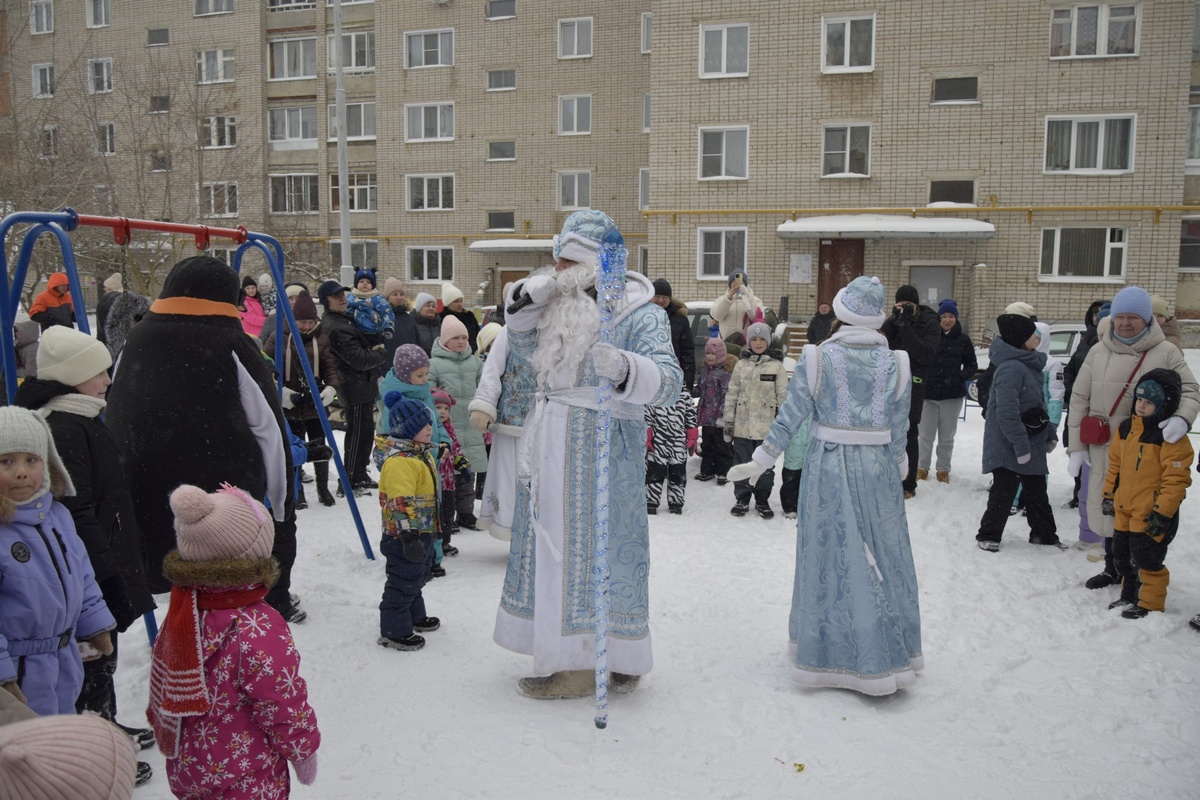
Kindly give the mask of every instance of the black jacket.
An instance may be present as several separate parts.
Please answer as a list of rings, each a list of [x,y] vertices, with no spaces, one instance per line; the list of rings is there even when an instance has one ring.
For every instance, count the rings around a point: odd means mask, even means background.
[[[454,312],[446,308],[440,314],[439,322],[449,316],[453,316],[463,323],[466,328],[470,347],[470,352],[475,353],[477,346],[477,337],[480,330],[480,325],[473,312],[465,308],[460,312]],[[430,350],[433,344],[430,343]]]
[[[380,378],[390,368],[395,352],[403,344],[418,344],[415,314],[404,309],[393,306],[395,321],[393,337],[384,341],[387,360],[379,372]]]
[[[321,322],[321,329],[329,338],[332,350],[337,362],[341,380],[338,392],[345,405],[356,405],[374,401],[377,391],[375,379],[379,368],[388,362],[386,351],[382,345],[376,348],[366,334],[357,327],[349,316],[343,313],[326,310]]]
[[[75,494],[60,501],[71,513],[78,533],[84,544],[106,603],[116,619],[119,631],[124,631],[143,614],[156,607],[149,590],[143,564],[144,554],[132,499],[122,470],[117,442],[99,418],[55,410],[47,418],[57,450],[75,487]],[[37,410],[57,396],[76,394],[74,389],[59,383],[29,378],[18,388],[15,399],[16,406]]]
[[[432,345],[440,337],[441,317],[425,318],[414,312],[416,335],[416,342],[429,356],[432,351]]]
[[[832,311],[827,314],[815,314],[808,324],[806,336],[808,342],[812,344],[818,344],[825,340],[829,335],[833,324],[836,319],[836,316]]]
[[[950,331],[942,332],[933,362],[925,378],[925,400],[944,400],[964,397],[966,393],[964,383],[974,378],[978,369],[974,346],[968,335],[962,331],[961,325],[957,321]]]
[[[927,375],[933,363],[941,335],[940,318],[934,310],[926,306],[918,306],[914,317],[908,325],[899,320],[897,313],[893,313],[883,324],[881,332],[887,339],[891,350],[902,350],[908,354],[913,378],[915,382],[922,383]]]
[[[1065,401],[1068,406],[1074,383],[1090,349],[1098,342],[1096,315],[1104,303],[1100,301],[1094,301],[1090,306],[1085,315],[1085,331],[1067,364],[1063,369],[1063,376],[1065,392]]]
[[[695,344],[691,329],[687,306],[671,298],[665,311],[670,324],[672,345],[683,374],[683,385],[691,392],[694,384],[695,368]]]

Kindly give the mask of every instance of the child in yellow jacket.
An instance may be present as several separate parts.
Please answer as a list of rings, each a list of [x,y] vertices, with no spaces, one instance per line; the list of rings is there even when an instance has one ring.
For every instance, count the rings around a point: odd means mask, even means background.
[[[1159,423],[1175,414],[1181,393],[1181,380],[1176,372],[1156,368],[1143,376],[1135,388],[1133,416],[1120,425],[1109,446],[1109,462],[1102,502],[1102,513],[1115,517],[1112,547],[1114,564],[1122,583],[1121,595],[1109,608],[1124,607],[1122,618],[1140,619],[1152,611],[1163,611],[1170,574],[1163,562],[1169,545],[1178,531],[1178,511],[1191,481],[1190,472],[1193,450],[1186,436],[1174,443],[1165,442]]]
[[[420,650],[426,641],[419,633],[437,630],[440,626],[439,618],[428,616],[421,590],[429,578],[434,558],[433,539],[439,535],[440,524],[438,488],[440,483],[436,457],[431,444],[433,419],[430,410],[421,402],[405,398],[401,392],[389,392],[384,399],[391,436],[376,443],[382,460],[378,489],[383,531],[380,549],[386,560],[386,582],[380,606],[380,634],[378,645],[402,651]]]

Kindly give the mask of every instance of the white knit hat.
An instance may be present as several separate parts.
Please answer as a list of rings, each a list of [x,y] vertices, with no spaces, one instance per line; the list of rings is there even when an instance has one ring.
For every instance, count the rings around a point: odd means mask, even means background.
[[[42,334],[37,355],[38,378],[74,387],[106,371],[112,364],[112,357],[107,347],[96,339],[75,329],[62,326],[52,326]]]
[[[498,323],[490,322],[482,328],[477,335],[477,354],[483,354],[493,342],[503,327]]]
[[[1010,304],[1005,308],[1003,313],[1008,314],[1017,314],[1026,317],[1031,318],[1035,316],[1035,309],[1029,304],[1021,301],[1017,301]]]
[[[0,453],[28,452],[37,455],[51,468],[55,469],[66,483],[65,495],[74,497],[75,491],[69,475],[58,453],[47,421],[38,412],[15,406],[0,407]],[[51,469],[45,469],[42,486],[26,503],[37,499],[51,490]]]
[[[184,484],[170,494],[169,502],[174,515],[178,551],[181,558],[188,562],[241,559],[252,560],[270,558],[274,537],[274,524],[264,506],[240,489],[227,485],[215,493],[209,494],[198,487]]]
[[[124,291],[124,282],[120,273],[112,273],[103,283],[104,288],[114,291]]]
[[[463,292],[450,282],[442,283],[442,300],[443,306],[447,306],[456,301],[464,298]]]
[[[132,797],[137,765],[136,755],[130,738],[113,724],[95,714],[48,716],[0,727],[0,797],[45,800],[128,800]]]
[[[837,293],[832,304],[837,318],[846,324],[865,327],[878,330],[886,320],[886,313],[884,308],[885,296],[884,288],[878,277],[859,276]]]

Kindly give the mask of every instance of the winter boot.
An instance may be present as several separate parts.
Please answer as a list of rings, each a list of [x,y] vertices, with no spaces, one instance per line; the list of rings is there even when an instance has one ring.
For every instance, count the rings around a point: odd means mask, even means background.
[[[922,468],[918,468],[916,472],[916,480],[920,481],[928,479],[929,473],[928,469]]]
[[[285,608],[280,610],[281,617],[290,624],[299,624],[304,622],[307,618],[307,613],[301,609],[296,604],[292,603]]]
[[[459,514],[457,522],[460,528],[474,531],[479,530],[478,526],[478,521],[475,515],[471,514]]]
[[[1114,573],[1110,573],[1106,570],[1088,579],[1085,583],[1085,587],[1090,590],[1104,588],[1119,583],[1121,579]]]
[[[701,472],[694,476],[694,479],[701,482],[712,481],[715,476]]]
[[[734,516],[740,517],[745,516],[749,508],[749,502],[737,501],[735,505],[732,508],[730,513]]]
[[[726,475],[721,475],[716,477],[716,482],[718,486],[723,486],[728,483],[728,479]]]
[[[790,520],[796,520],[798,517],[798,513],[795,511],[785,511],[783,515],[785,519]]]
[[[647,505],[647,515],[657,515],[657,506],[653,506]]]
[[[413,624],[414,630],[422,633],[435,631],[440,628],[440,620],[436,617],[428,616],[422,619],[414,621]]]
[[[300,479],[302,483],[309,483],[313,482],[314,478],[305,470],[302,465],[300,468]]]
[[[319,485],[317,491],[318,499],[323,506],[330,507],[335,505],[336,501],[332,494],[329,491],[327,487],[323,485]]]
[[[329,461],[322,461],[315,463],[314,468],[316,479],[317,492],[318,500],[325,506],[333,506],[335,503],[334,497],[329,491],[327,486],[329,474]]]
[[[306,498],[303,486],[301,486],[294,502],[294,506],[295,510],[303,510],[308,508],[308,504]]]
[[[135,787],[144,785],[149,782],[153,774],[152,767],[147,763],[138,761],[137,763],[134,783]]]
[[[590,670],[558,671],[549,676],[521,678],[518,682],[518,689],[523,696],[538,699],[566,699],[588,697],[594,693],[594,672]]]
[[[434,564],[431,570],[430,575],[434,578],[445,577],[447,573],[445,569],[439,564]]]
[[[379,636],[377,643],[384,647],[401,651],[413,651],[418,650],[424,647],[425,641],[424,637],[414,633],[407,637],[396,639]]]
[[[756,504],[756,510],[759,516],[764,519],[771,519],[774,517],[774,513],[770,506],[764,503],[764,504]]]
[[[612,672],[609,687],[614,694],[627,694],[633,691],[637,687],[641,676]]]
[[[443,545],[443,556],[450,557],[457,556],[460,552],[458,548],[452,545]]]
[[[669,508],[669,514],[682,515],[683,510],[682,506],[670,505]]]
[[[156,738],[152,729],[146,728],[135,728],[126,726],[119,723],[114,723],[131,738],[139,750],[145,750],[156,745]]]
[[[977,540],[977,546],[982,550],[989,552],[999,552],[999,542],[988,540]]]
[[[1127,607],[1122,611],[1121,616],[1126,619],[1141,619],[1145,617],[1150,613],[1150,609],[1145,608],[1137,605],[1132,605]]]
[[[1198,615],[1193,616],[1189,622],[1189,625],[1196,630],[1200,630],[1200,614],[1196,614]]]
[[[949,484],[950,482],[950,470],[938,470],[936,474],[936,478],[938,482]]]

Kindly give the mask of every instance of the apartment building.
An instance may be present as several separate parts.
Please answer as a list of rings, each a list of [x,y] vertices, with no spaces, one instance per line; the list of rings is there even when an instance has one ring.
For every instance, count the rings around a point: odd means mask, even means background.
[[[1014,298],[1029,301],[1044,319],[1077,319],[1090,302],[1135,282],[1200,317],[1200,208],[1200,110],[1194,43],[1196,0],[1077,4],[1022,0],[988,2],[733,2],[729,0],[342,0],[349,178],[343,192],[337,178],[333,11],[329,0],[1,0],[7,33],[5,110],[14,172],[61,167],[62,200],[86,210],[244,226],[279,236],[293,261],[333,274],[340,259],[339,209],[350,209],[352,260],[407,279],[413,293],[450,279],[480,303],[494,302],[503,283],[549,261],[550,238],[573,209],[591,205],[612,213],[626,235],[632,267],[669,279],[682,299],[715,298],[732,268],[743,267],[761,298],[803,317],[856,274],[876,274],[889,286],[912,282],[930,303],[953,295],[974,332]]]

